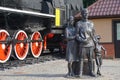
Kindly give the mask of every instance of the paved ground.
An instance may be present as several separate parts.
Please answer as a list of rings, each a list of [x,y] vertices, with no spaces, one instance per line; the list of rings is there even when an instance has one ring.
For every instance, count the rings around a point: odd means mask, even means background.
[[[78,79],[71,79],[65,78],[65,76],[67,72],[67,62],[64,60],[46,61],[48,62],[35,64],[33,65],[29,65],[21,67],[19,67],[11,69],[7,69],[4,71],[0,71],[0,80],[120,80],[120,59],[116,59],[114,60],[104,60],[103,62],[102,71],[101,71],[104,76],[95,78],[88,76],[83,76],[83,78],[82,79],[76,78]]]

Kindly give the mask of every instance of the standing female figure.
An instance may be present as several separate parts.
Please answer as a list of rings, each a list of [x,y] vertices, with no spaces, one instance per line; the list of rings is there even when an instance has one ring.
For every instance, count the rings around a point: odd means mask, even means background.
[[[71,16],[70,15],[69,24],[66,28],[65,30],[65,34],[67,42],[67,46],[66,55],[66,59],[68,62],[68,72],[67,77],[71,77],[75,75],[74,74],[73,62],[78,60],[78,58],[76,57],[79,57],[75,54],[77,54],[76,50],[77,52],[77,45],[76,47],[77,44],[75,40],[76,36],[76,32],[75,28],[73,24],[74,24],[74,18],[75,17]]]

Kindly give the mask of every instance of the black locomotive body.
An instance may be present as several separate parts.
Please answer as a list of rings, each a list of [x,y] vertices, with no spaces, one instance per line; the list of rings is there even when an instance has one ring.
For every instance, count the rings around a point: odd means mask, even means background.
[[[82,0],[0,0],[0,63],[4,63],[8,60],[11,55],[15,55],[19,60],[24,60],[26,57],[28,53],[28,51],[36,58],[38,58],[43,50],[49,49],[52,51],[56,48],[61,48],[62,39],[62,35],[64,31],[64,27],[63,26],[67,20],[67,19],[70,15],[74,15],[77,11],[79,11],[83,4],[82,5]]]

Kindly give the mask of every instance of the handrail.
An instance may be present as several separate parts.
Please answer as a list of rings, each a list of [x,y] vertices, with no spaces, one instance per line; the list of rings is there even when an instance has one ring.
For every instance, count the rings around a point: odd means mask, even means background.
[[[53,17],[54,19],[55,15],[48,14],[36,12],[24,10],[15,9],[11,8],[3,7],[0,6],[0,11],[11,12],[19,13],[24,14],[33,15],[33,16],[46,17]]]

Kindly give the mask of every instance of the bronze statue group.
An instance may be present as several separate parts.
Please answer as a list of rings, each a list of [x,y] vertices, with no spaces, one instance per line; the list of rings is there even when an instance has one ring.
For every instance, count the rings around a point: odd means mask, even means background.
[[[88,11],[87,9],[83,9],[82,11],[81,9],[81,13],[82,19],[75,24],[75,27],[74,24],[74,17],[72,16],[70,16],[69,21],[69,25],[66,27],[65,32],[65,36],[67,41],[66,58],[67,62],[68,60],[68,74],[65,76],[70,78],[73,77],[77,77],[81,78],[83,74],[84,62],[84,61],[87,56],[88,61],[87,64],[88,62],[89,75],[93,77],[100,76],[101,76],[100,70],[102,63],[102,52],[103,50],[105,55],[106,53],[106,52],[105,48],[101,45],[99,44],[100,36],[95,34],[94,24],[90,21],[88,19]],[[97,66],[97,74],[95,74],[94,67],[94,52],[95,54],[95,58]]]

